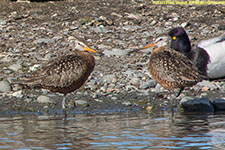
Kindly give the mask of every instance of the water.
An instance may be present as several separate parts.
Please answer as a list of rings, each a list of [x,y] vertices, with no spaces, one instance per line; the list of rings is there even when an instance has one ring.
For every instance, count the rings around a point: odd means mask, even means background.
[[[138,111],[140,112],[128,112],[106,115],[90,115],[84,114],[74,115],[69,115],[67,120],[63,120],[63,116],[18,115],[14,116],[0,116],[0,149],[31,150],[43,150],[56,149],[60,150],[75,149],[108,149],[120,149],[124,150],[151,149],[189,149],[193,150],[198,149],[202,150],[207,149],[225,149],[225,114],[210,115],[202,114],[182,115],[176,114],[172,120],[171,118],[171,114],[166,112],[160,112],[157,114],[147,114],[149,113]]]

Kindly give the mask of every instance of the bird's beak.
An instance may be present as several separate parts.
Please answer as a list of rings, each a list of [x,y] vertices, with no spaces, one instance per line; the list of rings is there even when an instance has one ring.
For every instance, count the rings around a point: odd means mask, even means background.
[[[93,49],[92,49],[87,46],[83,48],[85,49],[83,50],[89,51],[94,53],[98,53]]]
[[[158,46],[154,43],[152,44],[150,44],[142,48],[140,48],[140,50],[147,49],[148,48]]]

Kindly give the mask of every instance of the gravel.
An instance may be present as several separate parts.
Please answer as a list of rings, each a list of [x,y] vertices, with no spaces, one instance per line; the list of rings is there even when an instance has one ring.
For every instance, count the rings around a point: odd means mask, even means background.
[[[163,33],[167,33],[171,28],[179,26],[184,26],[191,38],[193,43],[206,38],[210,38],[224,33],[224,17],[223,6],[204,6],[160,5],[151,5],[151,1],[125,1],[103,0],[98,1],[82,0],[76,0],[76,2],[58,1],[53,1],[50,3],[32,3],[1,2],[0,11],[0,47],[1,51],[0,60],[1,66],[0,70],[1,74],[1,79],[10,78],[16,81],[38,68],[48,60],[69,52],[69,47],[74,36],[78,36],[85,39],[90,47],[103,52],[105,56],[95,56],[96,60],[96,65],[95,69],[84,86],[75,92],[67,95],[69,99],[75,97],[83,99],[87,105],[89,109],[96,109],[97,106],[110,108],[122,104],[127,107],[137,106],[141,108],[147,107],[151,105],[162,107],[170,107],[164,104],[169,102],[168,92],[158,84],[152,77],[148,70],[149,56],[152,49],[144,50],[137,50],[148,43],[152,43],[153,39],[159,36]],[[58,103],[48,109],[61,108],[61,104],[62,96],[56,93],[52,93],[56,98],[45,97],[41,94],[46,94],[52,92],[32,89],[19,88],[13,84],[9,85],[2,82],[0,84],[0,88],[7,96],[0,96],[4,105],[0,106],[14,105],[16,107],[8,107],[18,110],[27,103],[26,99],[29,99],[34,111],[39,111],[44,108],[41,104],[43,99]],[[191,88],[186,88],[181,95],[176,100],[177,102],[187,96],[191,99],[201,96],[208,97],[205,99],[216,100],[225,97],[225,81],[204,81]],[[78,109],[86,109],[80,105]],[[22,101],[21,105],[18,105],[18,101]],[[99,106],[101,100],[103,104]],[[13,89],[8,88],[12,85]],[[140,104],[136,101],[141,100]]]

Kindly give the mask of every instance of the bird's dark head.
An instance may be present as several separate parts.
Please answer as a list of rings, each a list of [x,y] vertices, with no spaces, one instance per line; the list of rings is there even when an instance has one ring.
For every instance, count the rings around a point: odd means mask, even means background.
[[[180,27],[176,27],[169,31],[169,33],[168,33],[171,39],[170,47],[173,49],[182,53],[185,54],[189,53],[191,50],[191,44],[188,36],[185,30],[183,29],[185,28]]]

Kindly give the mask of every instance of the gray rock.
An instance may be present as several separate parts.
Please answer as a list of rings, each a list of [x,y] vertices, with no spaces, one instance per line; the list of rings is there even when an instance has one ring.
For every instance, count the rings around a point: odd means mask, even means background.
[[[0,62],[5,63],[13,61],[14,60],[10,57],[6,56],[0,60]]]
[[[21,89],[20,91],[17,91],[12,94],[12,96],[16,97],[17,98],[22,98],[23,97],[23,93]]]
[[[172,26],[173,22],[165,22],[165,26]]]
[[[126,106],[132,106],[132,103],[128,101],[121,103]]]
[[[76,100],[75,103],[77,105],[88,106],[88,102],[85,100]]]
[[[0,81],[0,92],[8,92],[12,90],[12,88],[10,84],[7,80],[2,80],[4,81]]]
[[[41,67],[43,65],[39,64],[36,64],[28,68],[32,71],[35,71]]]
[[[215,90],[219,88],[216,86],[216,85],[209,81],[204,80],[204,81],[198,83],[197,85],[201,87],[207,87],[211,90]]]
[[[21,69],[22,67],[22,65],[17,63],[18,64],[13,64],[10,66],[8,68],[14,71],[17,71]]]
[[[158,83],[154,80],[149,80],[147,81],[142,83],[140,87],[142,89],[154,88],[157,84]]]
[[[221,98],[217,99],[214,101],[213,100],[213,104],[215,111],[225,111],[225,98]]]
[[[100,26],[96,27],[93,27],[92,30],[97,33],[109,33],[111,31],[107,30],[104,26]]]
[[[102,96],[102,94],[98,92],[95,92],[93,95],[94,100],[95,99],[98,98]]]
[[[137,26],[128,25],[124,26],[120,29],[122,30],[129,31],[136,31],[136,30],[141,28],[141,26]]]
[[[110,84],[111,83],[115,83],[116,82],[116,78],[115,75],[105,75],[107,76],[103,76],[102,81],[103,79],[103,82]]]
[[[154,20],[149,24],[152,26],[156,25],[158,23],[156,22],[158,21]]]
[[[180,25],[184,28],[187,27],[189,24],[189,22],[184,22]]]
[[[41,38],[37,40],[36,43],[39,44],[44,44],[53,43],[55,41],[53,39],[45,38]]]
[[[185,112],[214,112],[214,108],[212,104],[208,98],[197,98],[193,99],[189,97],[185,97],[180,101],[179,106],[180,111]]]
[[[6,25],[6,21],[2,19],[0,19],[0,25]]]
[[[103,52],[105,56],[124,56],[128,55],[129,51],[125,50],[117,49],[118,48],[114,48],[111,50],[104,50]]]
[[[47,96],[42,95],[37,98],[37,102],[42,103],[54,103],[54,101]]]
[[[131,85],[138,85],[139,84],[139,80],[135,75],[134,78],[133,76],[129,82]]]
[[[106,50],[107,49],[108,50],[112,48],[112,47],[107,45],[101,44],[97,46],[99,48],[97,49]]]

